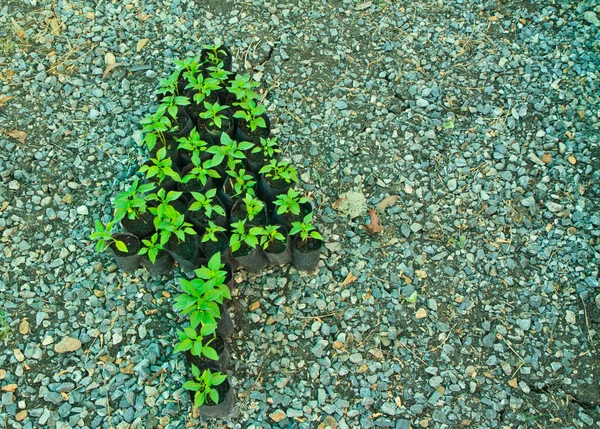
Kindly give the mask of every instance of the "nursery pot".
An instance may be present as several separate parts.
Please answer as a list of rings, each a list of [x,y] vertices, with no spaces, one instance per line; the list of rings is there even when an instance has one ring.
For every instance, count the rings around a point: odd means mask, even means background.
[[[176,139],[181,137],[188,136],[190,132],[194,126],[194,123],[186,112],[184,108],[179,108],[176,120],[179,128],[178,130],[170,132],[164,132],[164,137],[168,140],[172,140],[175,144],[175,149],[178,144],[176,141]]]
[[[227,250],[229,246],[229,240],[227,236],[223,233],[214,234],[216,235],[218,241],[216,242],[210,241],[210,240],[200,243],[200,247],[206,257],[210,259],[215,253],[220,252],[223,257],[228,253]]]
[[[147,257],[147,255],[142,255],[141,261],[143,266],[145,267],[152,276],[159,276],[168,274],[172,272],[173,259],[169,253],[165,250],[158,251],[158,256],[153,264]]]
[[[209,96],[205,96],[204,100],[200,103],[195,102],[193,98],[198,91],[194,90],[189,90],[186,95],[190,100],[190,104],[185,107],[186,112],[194,123],[198,121],[200,113],[202,113],[205,109],[203,104],[205,100],[206,101],[212,104],[220,101],[220,97],[216,91],[212,92]]]
[[[127,248],[127,252],[122,252],[117,249],[115,244],[113,243],[109,246],[109,250],[113,257],[119,269],[125,272],[133,272],[140,266],[141,260],[140,255],[138,255],[140,248],[140,239],[133,234],[127,233],[114,233],[112,235],[113,239],[119,240],[124,242]]]
[[[193,364],[200,369],[201,373],[204,368],[216,367],[220,372],[224,372],[230,364],[231,356],[226,343],[218,333],[213,341],[209,344],[216,350],[219,359],[216,361],[209,359],[204,356],[193,356],[188,349],[185,353],[186,360],[190,367]],[[204,344],[209,341],[209,337],[205,337],[203,343]]]
[[[182,268],[185,272],[193,272],[198,266],[198,261],[200,256],[199,241],[198,235],[187,236],[185,241],[180,242],[176,236],[172,234],[167,245],[167,251]]]
[[[292,229],[292,222],[301,222],[305,216],[313,211],[312,205],[309,200],[308,202],[300,204],[300,214],[296,215],[288,212],[281,215],[277,213],[277,206],[274,207],[273,216],[273,221],[274,223],[283,225],[288,231]]]
[[[231,209],[230,218],[230,223],[234,223],[243,219],[247,219],[247,214],[246,205],[244,201],[239,198],[234,204]],[[246,227],[259,226],[263,226],[267,224],[268,218],[267,213],[266,206],[264,206],[262,211],[254,216],[255,217],[251,220],[248,219],[246,223]]]
[[[192,163],[192,153],[186,150],[178,149],[179,154],[180,162],[182,166],[182,171],[188,164]],[[200,154],[200,159],[202,163],[207,160],[212,158],[213,155],[205,151]],[[206,149],[214,145],[214,143],[212,139],[209,135],[205,135],[203,139],[207,144]]]
[[[226,133],[232,140],[235,136],[235,123],[234,119],[231,115],[228,110],[224,110],[223,113],[226,117],[225,119],[222,119],[222,123],[220,128],[215,128],[210,126],[210,121],[202,118],[199,118],[197,122],[197,128],[200,135],[201,139],[205,139],[208,135],[217,145],[221,140],[221,134]]]
[[[282,226],[279,230],[285,237],[285,242],[275,241],[271,242],[268,247],[263,250],[268,260],[271,265],[285,265],[291,262],[292,258],[291,244],[291,240],[286,229]]]
[[[272,181],[268,178],[265,178],[264,174],[260,174],[257,187],[257,195],[260,199],[266,203],[269,208],[273,208],[273,203],[276,199],[278,195],[287,193],[288,190],[296,184],[294,183],[288,183],[283,180]]]
[[[145,212],[140,214],[137,218],[132,220],[125,216],[121,221],[121,225],[127,232],[132,234],[141,239],[151,236],[155,231],[154,225],[153,223],[154,217],[147,209]]]
[[[228,338],[232,334],[234,330],[234,326],[233,321],[231,317],[225,304],[221,304],[220,307],[221,317],[217,323],[217,334],[224,339]],[[231,289],[228,283],[228,287]]]
[[[244,242],[241,246],[235,253],[231,252],[233,257],[237,262],[241,266],[246,270],[250,272],[257,272],[264,268],[267,265],[268,261],[262,249],[258,246],[253,248],[249,248]]]
[[[215,387],[219,395],[219,403],[215,404],[209,399],[201,406],[197,410],[200,417],[215,418],[226,418],[232,411],[236,402],[236,397],[234,389],[231,386],[228,377],[223,383]],[[215,365],[209,368],[214,372],[219,371],[219,368]],[[194,400],[195,392],[189,390],[192,403]]]
[[[321,250],[322,241],[320,240],[309,237],[305,242],[299,235],[292,240],[292,263],[295,268],[300,271],[311,271],[317,267]]]
[[[265,139],[269,137],[271,130],[270,120],[267,114],[264,113],[260,116],[265,120],[266,127],[264,128],[257,127],[254,131],[251,131],[245,120],[237,119],[237,124],[236,129],[235,140],[240,141],[246,141],[254,143],[259,143],[261,138]]]
[[[253,153],[249,150],[246,154],[246,158],[244,160],[244,164],[247,170],[253,172],[258,178],[260,169],[265,165],[265,160],[264,153],[262,150],[259,152]]]

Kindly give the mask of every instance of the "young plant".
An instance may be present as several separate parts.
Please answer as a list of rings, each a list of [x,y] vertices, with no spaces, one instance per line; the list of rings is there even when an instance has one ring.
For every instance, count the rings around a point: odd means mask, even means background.
[[[221,130],[222,125],[222,121],[228,117],[224,114],[220,113],[227,109],[227,106],[221,106],[217,101],[213,104],[206,101],[204,101],[205,112],[200,113],[200,118],[207,120],[210,127],[214,127]]]
[[[141,120],[142,128],[142,132],[146,133],[143,142],[147,147],[149,151],[153,151],[158,141],[160,141],[164,147],[166,140],[163,133],[171,129],[171,122],[169,118],[156,112],[156,113],[147,116]]]
[[[228,170],[227,172],[232,189],[232,193],[231,197],[236,197],[241,196],[247,193],[254,194],[253,188],[256,183],[252,175],[246,174],[246,170],[242,168],[238,170]]]
[[[114,220],[117,222],[126,217],[131,220],[135,220],[141,214],[145,213],[147,208],[145,194],[153,190],[154,188],[154,184],[147,184],[139,185],[139,181],[138,177],[134,177],[134,180],[129,189],[118,194],[115,200],[115,209]]]
[[[160,231],[161,242],[167,242],[174,234],[179,242],[185,242],[186,235],[196,235],[196,231],[193,229],[193,225],[189,222],[185,222],[185,216],[179,213],[171,206],[172,210],[168,210],[166,214],[156,228]]]
[[[255,248],[259,243],[260,238],[264,232],[263,228],[258,226],[252,227],[247,230],[245,225],[246,223],[246,219],[239,221],[231,224],[232,232],[230,239],[230,245],[232,253],[238,251],[243,243],[251,249]]]
[[[147,196],[148,201],[157,201],[156,207],[149,207],[150,213],[154,215],[154,224],[157,229],[162,222],[164,218],[172,218],[178,213],[170,203],[180,198],[183,192],[175,191],[169,191],[167,194],[164,188],[160,188],[158,191]]]
[[[300,238],[304,241],[306,241],[310,238],[323,241],[323,238],[316,228],[312,223],[313,212],[311,212],[304,217],[302,222],[292,222],[292,228],[288,234],[293,235],[300,234]]]
[[[163,96],[172,95],[178,95],[178,81],[181,70],[177,69],[167,78],[161,78],[159,81],[159,88],[157,91],[158,94]]]
[[[268,225],[263,228],[263,233],[260,239],[260,244],[262,248],[266,250],[273,242],[277,241],[284,242],[286,239],[284,235],[279,231],[279,225]]]
[[[165,249],[166,241],[168,238],[165,241],[162,236],[159,241],[159,233],[154,233],[150,239],[142,239],[142,246],[138,254],[142,255],[146,255],[152,264],[154,264],[159,252]]]
[[[248,220],[251,221],[260,213],[264,210],[264,203],[259,199],[253,196],[249,191],[243,199],[244,204],[246,209],[247,217]]]
[[[181,181],[180,175],[172,169],[172,162],[171,158],[167,156],[167,152],[165,147],[161,147],[156,154],[156,158],[150,158],[151,165],[145,164],[138,171],[142,173],[146,173],[146,178],[149,179],[156,177],[157,183],[160,185],[168,176],[177,182]]]
[[[252,153],[258,153],[263,152],[266,159],[270,160],[275,158],[275,156],[281,152],[278,145],[277,141],[277,137],[267,138],[267,139],[260,137],[260,145],[256,145],[252,150]]]
[[[202,210],[206,217],[210,219],[213,213],[215,213],[221,216],[226,216],[226,213],[222,206],[218,204],[213,204],[215,198],[216,192],[214,188],[209,190],[204,194],[196,192],[191,193],[195,201],[189,206],[188,210],[193,211],[197,211]]]
[[[195,270],[195,273],[197,277],[205,281],[207,285],[211,285],[222,292],[223,297],[230,299],[230,293],[229,289],[225,283],[227,276],[227,271],[222,270],[226,265],[221,263],[221,255],[217,251],[211,258],[208,263]]]
[[[198,132],[194,126],[190,132],[189,136],[185,137],[181,137],[177,139],[178,145],[178,150],[184,150],[191,153],[191,159],[194,165],[200,165],[200,160],[201,156],[207,149],[209,145],[206,141],[202,140]]]
[[[202,49],[207,51],[207,53],[204,62],[204,64],[215,66],[222,64],[221,57],[227,57],[227,52],[223,49],[221,44],[216,44],[214,45],[204,45]]]
[[[179,342],[174,349],[174,353],[177,353],[189,350],[192,355],[200,357],[202,356],[215,361],[219,359],[217,352],[210,344],[216,339],[215,333],[217,324],[213,323],[214,324],[203,324],[200,330],[200,334],[198,334],[195,328],[189,327],[186,328],[182,331],[177,331]],[[207,341],[204,339],[211,335],[214,337]]]
[[[267,126],[265,120],[262,116],[265,111],[265,106],[261,104],[257,105],[255,101],[251,99],[247,99],[245,100],[234,104],[241,108],[235,112],[234,117],[244,120],[249,127],[251,132],[253,132],[258,128],[266,128]]]
[[[216,225],[211,221],[209,221],[209,225],[206,229],[205,233],[202,238],[202,242],[212,241],[213,242],[217,242],[218,240],[216,234],[225,232],[227,230],[226,229],[220,226]]]
[[[212,92],[220,89],[219,81],[213,78],[204,78],[202,74],[200,74],[188,80],[191,82],[186,86],[186,89],[190,89],[196,91],[193,97],[193,101],[197,104],[200,104],[204,101],[206,97],[210,96]]]
[[[217,81],[219,86],[219,89],[224,87],[224,85],[227,81],[232,72],[228,71],[221,67],[222,64],[206,68],[209,72],[209,76]]]
[[[246,156],[243,152],[252,148],[253,144],[249,142],[238,142],[230,138],[226,133],[221,133],[220,145],[216,145],[209,148],[207,152],[213,154],[213,160],[214,166],[220,165],[226,159],[227,166],[230,170],[234,170],[237,164],[241,163]]]
[[[176,297],[174,307],[180,311],[182,315],[189,315],[192,329],[196,329],[198,325],[202,324],[204,325],[217,324],[217,319],[221,318],[221,314],[219,306],[223,304],[224,299],[231,299],[231,295],[228,287],[224,282],[206,281],[200,278],[196,278],[192,280],[180,279],[180,286],[183,292]]]
[[[7,340],[10,329],[8,324],[6,320],[6,316],[4,310],[0,310],[0,341],[3,341],[7,346]]]
[[[308,203],[308,198],[303,196],[298,192],[291,188],[290,188],[286,194],[279,194],[274,202],[274,205],[277,206],[277,214],[292,213],[290,214],[299,215],[301,210],[300,204]]]
[[[258,94],[252,90],[260,85],[260,82],[252,81],[249,74],[241,75],[238,74],[227,89],[231,93],[235,94],[238,101],[251,100],[258,98]]]
[[[201,73],[201,69],[199,61],[199,57],[194,57],[190,58],[187,58],[183,60],[174,60],[173,62],[181,75],[181,76],[189,82]]]
[[[177,118],[178,112],[180,107],[185,106],[190,104],[190,99],[186,96],[168,95],[163,98],[158,108],[156,113],[161,116],[165,115],[166,112],[172,120]]]
[[[208,397],[214,404],[218,404],[220,399],[217,390],[213,387],[220,385],[225,381],[227,376],[219,372],[213,372],[209,369],[205,369],[201,374],[200,371],[196,366],[192,364],[192,373],[195,379],[184,382],[183,388],[192,391],[196,392],[194,396],[194,404],[197,408],[207,403]]]
[[[288,161],[278,161],[272,158],[269,163],[263,166],[259,172],[259,173],[263,173],[265,177],[270,177],[273,181],[283,180],[287,183],[298,183],[297,171],[293,165]]]
[[[110,245],[114,243],[115,247],[122,252],[128,252],[127,246],[123,241],[119,240],[113,238],[111,234],[115,221],[113,220],[109,222],[105,225],[97,219],[95,225],[95,231],[90,235],[90,239],[98,241],[96,245],[96,251],[99,252],[103,251],[109,248]]]
[[[181,183],[187,184],[191,181],[195,181],[199,182],[202,186],[206,186],[209,177],[215,178],[219,178],[221,177],[216,170],[212,169],[214,160],[210,159],[201,164],[196,165],[181,179]]]

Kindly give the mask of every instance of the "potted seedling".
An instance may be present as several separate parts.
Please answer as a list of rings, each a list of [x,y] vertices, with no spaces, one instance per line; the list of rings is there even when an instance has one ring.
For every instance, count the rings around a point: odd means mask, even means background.
[[[138,253],[142,255],[141,262],[142,264],[152,276],[158,276],[170,273],[172,269],[173,261],[172,257],[165,249],[166,242],[165,238],[159,239],[160,230],[152,235],[149,239],[143,239],[141,248]]]
[[[242,163],[246,156],[246,152],[255,146],[249,142],[238,142],[224,133],[220,138],[220,145],[215,145],[207,149],[207,152],[213,154],[213,161],[215,165],[221,165],[224,161],[227,168],[231,170],[235,169],[240,163]]]
[[[112,220],[105,225],[97,219],[95,225],[95,231],[90,235],[90,239],[97,241],[96,247],[96,251],[99,252],[107,250],[112,254],[119,269],[126,272],[131,272],[136,270],[140,264],[140,258],[137,254],[140,248],[140,244],[139,240],[135,235],[127,233],[113,233],[112,230],[116,221]]]
[[[252,81],[250,75],[248,74],[241,75],[237,74],[234,79],[230,81],[230,85],[226,88],[229,93],[235,96],[235,99],[239,102],[249,100],[254,100],[258,99],[259,94],[255,92],[254,89],[260,86],[260,83],[256,81]]]
[[[247,154],[245,162],[248,169],[257,175],[260,170],[265,164],[265,162],[269,162],[273,159],[278,159],[280,152],[279,146],[277,141],[277,137],[267,138],[261,138],[259,140],[259,144],[255,144],[254,148]]]
[[[157,91],[157,102],[161,103],[164,97],[171,95],[179,95],[182,91],[185,85],[180,79],[181,70],[177,69],[167,78],[159,78],[159,87]]]
[[[223,234],[227,231],[224,227],[217,225],[211,221],[209,221],[206,230],[201,239],[201,248],[206,256],[210,258],[216,253],[220,253],[223,255],[227,250],[229,246],[229,242],[226,234]]]
[[[258,190],[258,196],[269,205],[272,205],[278,195],[285,193],[298,182],[297,172],[294,166],[288,161],[271,159],[270,162],[262,167],[259,172],[261,175],[259,179]]]
[[[265,112],[265,106],[261,104],[257,104],[255,100],[251,99],[246,100],[234,103],[233,104],[238,107],[233,116],[239,120],[235,138],[239,141],[249,141],[257,143],[263,138],[268,138],[271,132],[270,121]]]
[[[192,163],[183,168],[181,181],[178,185],[178,190],[185,192],[193,192],[202,193],[213,187],[213,178],[219,179],[221,176],[214,168],[214,163],[213,159],[208,159],[202,163],[196,164]]]
[[[243,219],[247,219],[247,227],[254,226],[264,226],[267,222],[267,215],[266,208],[263,202],[250,192],[248,192],[243,198],[238,200],[233,206],[231,210],[231,222],[236,222]]]
[[[235,203],[248,193],[255,194],[256,182],[254,175],[242,168],[238,170],[227,170],[227,178],[222,188],[218,192],[219,199],[221,200],[228,213],[230,213]]]
[[[143,142],[151,153],[160,148],[166,146],[166,139],[164,135],[171,127],[171,121],[167,116],[161,115],[158,112],[147,116],[141,120],[142,127],[142,131],[145,135]]]
[[[234,259],[245,269],[250,272],[255,272],[259,271],[267,265],[268,261],[261,248],[259,242],[264,230],[262,227],[257,226],[246,228],[246,221],[245,219],[231,224],[231,232],[230,241],[231,253]]]
[[[192,369],[193,380],[189,380],[183,384],[183,388],[189,390],[192,399],[201,416],[212,418],[223,418],[228,416],[231,412],[235,404],[235,393],[233,389],[230,385],[226,375],[218,371],[218,368],[208,368],[201,370],[194,365]]]
[[[185,222],[184,215],[179,213],[171,206],[170,207],[158,227],[160,231],[160,241],[166,243],[165,247],[168,253],[177,261],[184,271],[191,272],[197,268],[199,253],[199,240],[195,230],[193,228],[191,223]]]
[[[167,116],[170,121],[169,131],[164,134],[166,138],[180,137],[184,135],[187,135],[193,126],[189,117],[185,112],[185,106],[190,105],[190,99],[186,96],[176,95],[172,94],[164,97],[157,109],[156,114],[162,116]]]
[[[123,228],[128,232],[139,238],[145,238],[154,233],[153,216],[147,209],[147,193],[154,189],[154,184],[149,183],[140,185],[138,177],[134,177],[133,183],[127,190],[118,194],[114,202],[115,211],[114,218],[117,223],[119,220]],[[138,248],[135,253],[140,249]]]
[[[231,72],[232,68],[232,55],[229,49],[225,45],[218,43],[211,45],[204,45],[201,51],[200,57],[200,61],[205,70],[207,70],[211,67],[220,65],[225,70]]]
[[[216,189],[212,188],[204,193],[192,192],[191,194],[193,198],[190,202],[186,212],[187,217],[199,233],[204,232],[209,225],[209,221],[213,221],[217,225],[223,227],[227,226],[227,219],[225,209],[220,201],[216,196]]]
[[[191,98],[191,103],[187,108],[187,112],[194,122],[198,120],[203,110],[203,104],[205,100],[212,105],[219,102],[219,96],[217,92],[220,88],[219,81],[211,77],[206,78],[201,74],[191,78],[190,82],[186,87],[188,90],[187,97]]]
[[[292,256],[289,236],[286,228],[280,225],[267,225],[264,229],[263,235],[261,237],[260,244],[268,260],[271,265],[284,265],[292,261]]]
[[[310,271],[316,268],[319,258],[323,241],[323,238],[312,222],[313,216],[312,212],[305,216],[302,222],[293,222],[289,234],[293,237],[292,242],[292,262],[294,267],[301,271]]]
[[[224,286],[226,286],[230,291],[233,286],[233,273],[231,265],[225,262],[221,264],[221,257],[220,253],[215,253],[209,260],[197,269],[195,271],[196,276],[200,279],[204,280],[208,285],[212,285],[213,287],[223,291],[223,297],[229,297],[225,293]],[[221,309],[221,318],[219,321],[218,333],[225,338],[229,336],[233,330],[233,325],[228,313],[225,305],[223,305]],[[225,326],[231,325],[231,331],[225,333],[221,328],[221,322],[225,322]]]
[[[181,180],[177,167],[173,165],[172,159],[168,157],[166,149],[163,147],[156,152],[156,157],[149,160],[139,169],[139,172],[145,173],[146,179],[168,190],[173,190],[176,186],[176,182],[180,182]]]
[[[210,153],[206,152],[208,148],[214,144],[211,137],[206,135],[203,140],[195,127],[193,127],[188,136],[181,137],[176,141],[179,143],[178,148],[180,155],[182,165],[186,165],[192,163],[195,165],[200,165],[201,161],[205,161],[211,158]]]
[[[210,103],[207,101],[203,101],[204,111],[199,114],[198,126],[201,136],[208,135],[215,141],[220,141],[221,135],[225,134],[232,138],[235,136],[235,125],[232,115],[227,111],[228,107],[220,105],[218,102]]]
[[[192,82],[194,78],[195,78],[202,73],[201,66],[199,60],[199,56],[195,57],[190,57],[183,60],[173,60],[173,62],[176,67],[176,71],[179,75],[179,82],[187,83]]]
[[[313,211],[313,209],[307,197],[303,196],[293,188],[289,188],[287,193],[279,194],[274,202],[275,209],[273,213],[273,218],[274,222],[284,225],[287,230],[291,230],[293,222],[300,221],[309,213]]]

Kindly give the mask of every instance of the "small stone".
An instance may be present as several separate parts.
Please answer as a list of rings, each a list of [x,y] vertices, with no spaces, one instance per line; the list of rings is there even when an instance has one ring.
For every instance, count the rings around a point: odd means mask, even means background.
[[[439,376],[433,376],[429,381],[429,385],[434,389],[438,387],[442,384],[443,380],[443,377]]]
[[[9,189],[14,190],[19,190],[20,188],[20,184],[17,180],[13,180],[8,183],[8,185]]]
[[[574,312],[569,310],[567,310],[566,313],[566,321],[571,324],[575,324],[576,322],[576,316]]]
[[[584,13],[584,19],[589,23],[594,25],[598,27],[600,27],[600,21],[597,16],[595,12],[591,11],[588,11]]]
[[[418,99],[416,102],[417,107],[424,108],[428,106],[429,104],[429,102],[427,100],[423,99]]]
[[[341,110],[343,110],[347,108],[348,106],[349,105],[345,102],[340,100],[335,103],[335,107]]]
[[[457,180],[455,179],[451,179],[449,180],[448,180],[447,184],[448,190],[452,192],[457,189]]]
[[[275,411],[269,415],[270,418],[277,423],[286,418],[287,416],[285,412],[281,410],[277,410]]]
[[[25,419],[28,415],[28,411],[27,410],[23,410],[19,412],[15,415],[15,420],[20,422],[21,421]]]
[[[52,336],[48,335],[46,336],[45,336],[42,342],[42,345],[45,346],[46,346],[54,342],[54,340]]]
[[[23,354],[20,349],[15,348],[13,351],[14,355],[18,362],[23,362],[25,358]]]
[[[436,134],[434,130],[429,130],[424,133],[424,137],[431,140],[436,139]]]
[[[545,203],[546,207],[552,212],[558,212],[563,209],[563,206],[554,202],[550,201]]]
[[[6,376],[6,370],[2,369],[0,369],[0,380],[4,380]]]
[[[56,344],[54,348],[55,352],[61,354],[75,351],[81,348],[82,344],[80,340],[70,337],[65,337],[57,344]]]
[[[418,319],[422,319],[426,317],[427,315],[427,311],[423,308],[419,308],[416,313],[416,318]]]
[[[311,352],[318,358],[322,357],[324,353],[324,348],[330,343],[326,340],[318,340],[316,344],[311,348]]]
[[[83,205],[78,207],[77,208],[77,213],[80,215],[87,215],[89,214],[89,210],[88,210],[87,206]]]
[[[56,405],[57,404],[61,403],[65,399],[60,393],[56,392],[46,391],[43,396],[44,400],[45,400],[52,403]]]

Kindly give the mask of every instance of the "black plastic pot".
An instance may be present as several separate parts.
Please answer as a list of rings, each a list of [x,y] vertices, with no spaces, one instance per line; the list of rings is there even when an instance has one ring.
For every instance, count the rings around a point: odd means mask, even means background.
[[[121,224],[124,229],[129,233],[133,234],[140,239],[146,238],[150,236],[155,232],[155,228],[153,223],[154,217],[148,210],[140,215],[136,219],[132,220],[126,217],[121,220]]]
[[[215,242],[209,240],[205,242],[200,242],[200,247],[206,257],[210,259],[215,253],[220,252],[223,257],[228,253],[227,251],[229,247],[229,240],[226,234],[221,233],[217,233],[216,236],[219,241]]]
[[[222,113],[228,117],[222,121],[222,127],[218,129],[212,128],[203,118],[199,118],[197,122],[197,128],[200,135],[201,139],[205,139],[208,135],[216,143],[214,144],[219,144],[221,140],[221,134],[226,133],[232,140],[235,136],[235,130],[236,130],[234,118],[233,118],[228,110],[224,110]]]
[[[206,101],[212,104],[221,100],[217,92],[211,92],[211,94],[205,97],[205,98],[200,104],[196,103],[193,99],[194,95],[199,91],[191,90],[185,95],[190,99],[191,103],[185,107],[186,112],[194,123],[198,123],[197,122],[199,118],[199,114],[206,110],[204,107],[203,102]]]
[[[257,272],[267,266],[268,262],[267,258],[264,253],[262,249],[258,246],[250,249],[244,242],[242,245],[235,253],[232,253],[233,258],[237,261],[237,263],[247,271],[252,272]]]
[[[300,204],[300,214],[296,215],[291,213],[285,213],[281,215],[277,213],[277,208],[275,205],[272,216],[273,223],[282,225],[289,231],[292,227],[292,222],[301,222],[305,216],[313,211],[313,207],[310,201],[306,202],[307,203]]]
[[[248,151],[244,160],[244,164],[247,170],[253,172],[258,178],[260,169],[265,165],[264,151],[253,153]]]
[[[228,47],[224,45],[222,45],[218,48],[226,52],[225,58],[219,57],[223,63],[223,69],[227,71],[232,71],[232,54]],[[203,72],[207,72],[205,77],[209,76],[210,72],[207,68],[214,65],[210,64],[204,64],[208,57],[209,50],[205,49],[202,49],[200,55],[200,63],[203,64]]]
[[[201,372],[206,368],[216,367],[220,372],[224,372],[230,364],[231,360],[231,356],[225,341],[218,333],[216,339],[211,342],[211,346],[215,349],[218,355],[219,359],[216,361],[209,359],[203,356],[193,356],[189,350],[185,352],[186,360],[190,367],[192,364],[199,368]],[[204,339],[208,340],[208,337]]]
[[[247,213],[245,204],[243,200],[239,199],[234,203],[231,209],[230,218],[230,223],[234,223],[243,219],[247,219]],[[246,227],[259,226],[263,226],[267,224],[268,220],[266,206],[264,206],[262,212],[258,214],[251,220],[247,220]]]
[[[173,234],[169,239],[167,251],[182,268],[185,271],[189,273],[194,271],[198,266],[198,261],[201,254],[199,247],[199,235],[187,236],[185,242],[179,242],[178,238]]]
[[[166,251],[159,251],[158,256],[153,264],[147,257],[147,255],[142,255],[141,260],[142,265],[145,267],[152,276],[160,276],[165,275],[171,273],[174,261],[170,254]]]
[[[226,179],[224,183],[221,187],[217,189],[217,195],[220,200],[223,204],[225,208],[228,215],[230,215],[233,207],[239,199],[242,199],[238,196],[233,196],[234,192],[232,188],[231,181],[226,180],[230,178],[226,176]],[[256,178],[254,173],[247,171],[248,174],[254,176],[253,179],[254,181],[259,182]],[[252,189],[257,193],[257,185],[254,185]]]
[[[284,227],[280,227],[280,232],[286,237],[285,242],[275,241],[268,246],[264,251],[265,254],[268,260],[271,265],[279,265],[277,266],[285,265],[291,262],[292,258],[291,244],[291,240],[287,232]]]
[[[234,326],[233,321],[231,317],[225,304],[220,306],[221,318],[217,322],[217,334],[224,338],[224,339],[228,338],[232,334],[234,330]]]
[[[310,237],[305,241],[298,236],[292,240],[292,263],[295,268],[300,271],[312,271],[317,267],[321,251],[322,240],[311,238]]]
[[[222,384],[215,387],[219,395],[219,403],[214,405],[209,398],[205,404],[196,409],[200,417],[213,418],[226,418],[233,411],[236,401],[236,397],[234,389],[230,386],[229,379],[228,377]],[[192,403],[194,400],[195,392],[189,390]],[[211,370],[213,372],[220,371],[215,364]]]
[[[258,181],[257,190],[257,195],[262,201],[266,203],[268,208],[273,208],[273,203],[276,199],[278,195],[282,194],[286,194],[289,189],[295,185],[294,181],[293,183],[288,183],[282,180],[276,181],[271,181],[267,178],[264,177],[264,174],[260,174]]]
[[[246,141],[254,143],[259,143],[261,138],[267,139],[271,132],[271,127],[270,120],[267,114],[265,112],[260,116],[264,119],[266,126],[265,128],[258,128],[252,133],[249,128],[246,127],[246,122],[243,120],[237,118],[235,140],[240,141]]]
[[[139,268],[141,261],[140,255],[138,255],[140,248],[140,239],[133,234],[127,233],[114,233],[112,235],[113,239],[119,240],[124,242],[127,248],[127,252],[122,252],[117,249],[115,244],[113,242],[108,248],[114,259],[119,269],[120,270],[126,272],[132,272]]]
[[[190,132],[194,126],[194,122],[192,120],[186,112],[184,108],[179,108],[177,116],[177,120],[179,128],[177,131],[169,132],[164,132],[164,138],[175,142],[175,149],[177,146],[176,139],[180,137],[188,136]]]

